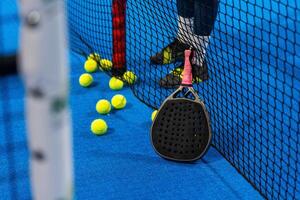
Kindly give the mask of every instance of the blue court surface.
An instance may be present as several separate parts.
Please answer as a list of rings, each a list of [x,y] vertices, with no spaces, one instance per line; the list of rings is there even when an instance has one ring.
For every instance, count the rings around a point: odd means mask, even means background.
[[[152,111],[133,96],[129,88],[116,92],[109,89],[108,84],[109,76],[100,72],[94,74],[95,82],[94,86],[87,89],[78,85],[78,76],[83,72],[83,58],[72,54],[71,91],[70,99],[72,111],[73,122],[75,173],[75,193],[77,199],[262,199],[258,192],[212,147],[203,159],[192,164],[185,164],[167,161],[157,156],[151,146],[149,136],[151,121],[150,117]],[[21,200],[30,198],[29,186],[28,169],[24,115],[24,92],[21,80],[17,75],[0,79],[1,93],[1,110],[4,102],[12,117],[13,121],[6,123],[4,116],[0,116],[0,132],[4,133],[3,129],[9,129],[13,144],[13,158],[9,158],[4,154],[0,154],[0,193],[4,199],[9,199],[12,189]],[[96,113],[95,104],[98,99],[105,98],[110,99],[115,93],[120,93],[126,96],[128,103],[127,107],[123,110],[113,112],[109,115],[103,117]],[[109,126],[108,134],[100,137],[94,136],[89,129],[91,121],[100,117],[105,119]],[[1,152],[5,152],[7,144],[3,144],[4,139],[1,133]],[[15,173],[15,180],[10,180],[8,173]],[[3,87],[8,89],[4,91],[8,98],[3,98]],[[13,166],[9,166],[9,159],[13,159]]]

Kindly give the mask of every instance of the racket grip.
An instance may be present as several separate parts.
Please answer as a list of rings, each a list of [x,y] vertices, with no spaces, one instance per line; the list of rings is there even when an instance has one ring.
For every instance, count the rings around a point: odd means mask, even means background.
[[[186,86],[191,86],[192,84],[192,68],[190,59],[192,52],[192,50],[185,50],[184,55],[185,53],[185,58],[184,67],[183,76],[181,85]]]

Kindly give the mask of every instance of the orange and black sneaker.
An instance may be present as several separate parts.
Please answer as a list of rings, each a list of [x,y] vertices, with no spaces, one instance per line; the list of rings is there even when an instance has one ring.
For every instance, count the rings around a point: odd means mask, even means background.
[[[151,64],[155,64],[159,65],[168,64],[175,62],[183,62],[184,60],[184,52],[185,50],[190,48],[190,46],[186,44],[181,42],[177,39],[173,39],[175,40],[172,42],[161,50],[161,51],[150,57]]]
[[[170,73],[165,76],[166,77],[161,78],[159,83],[161,87],[168,88],[174,88],[179,87],[181,83],[184,65],[183,63],[173,69]],[[193,83],[199,83],[205,81],[210,77],[208,75],[207,64],[205,60],[202,66],[200,66],[193,64],[192,67],[193,79]]]

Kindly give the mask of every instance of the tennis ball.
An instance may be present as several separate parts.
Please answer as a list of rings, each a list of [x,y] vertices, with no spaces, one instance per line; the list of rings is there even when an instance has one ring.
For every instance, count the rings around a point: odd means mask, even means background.
[[[92,59],[89,59],[85,61],[84,67],[85,71],[91,73],[96,71],[97,69],[97,63],[96,61]]]
[[[91,85],[93,81],[93,79],[92,75],[88,74],[89,73],[85,73],[81,75],[79,79],[79,84],[84,87],[87,87]]]
[[[100,136],[98,135],[102,135],[106,133],[108,128],[107,124],[106,123],[103,119],[98,119],[94,120],[91,124],[91,129],[92,133],[95,133],[93,134]]]
[[[109,101],[104,99],[102,99],[98,101],[96,105],[96,111],[100,114],[108,114],[111,110],[111,105]]]
[[[126,71],[123,75],[123,79],[129,84],[134,84],[135,83],[137,78],[135,74],[133,73],[135,72],[130,71]]]
[[[95,62],[100,62],[101,57],[100,56],[98,53],[91,53],[88,57],[88,59],[91,59],[97,61]]]
[[[100,69],[108,71],[109,70],[111,70],[112,66],[112,62],[110,60],[106,59],[101,59],[100,62]]]
[[[122,89],[124,84],[123,81],[120,80],[114,77],[112,77],[109,82],[109,85],[110,89],[115,90],[120,90]]]
[[[123,95],[119,94],[116,95],[115,94],[111,100],[111,103],[114,108],[117,109],[121,109],[125,107],[127,102],[125,97]]]
[[[151,115],[152,122],[154,120],[156,116],[158,111],[156,110],[154,110]]]

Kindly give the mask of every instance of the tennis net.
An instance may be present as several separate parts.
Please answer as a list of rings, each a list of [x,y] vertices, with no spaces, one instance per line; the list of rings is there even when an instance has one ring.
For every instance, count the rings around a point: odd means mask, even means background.
[[[72,49],[86,56],[94,52],[99,53],[102,58],[113,59],[115,69],[124,69],[132,71],[137,75],[138,81],[131,86],[134,94],[144,103],[154,108],[158,108],[166,97],[172,92],[173,81],[180,80],[181,67],[180,56],[175,53],[185,46],[179,43],[175,39],[194,47],[199,60],[195,60],[196,69],[201,69],[199,74],[194,73],[194,86],[206,104],[210,115],[213,134],[213,145],[266,199],[295,199],[300,196],[300,149],[300,102],[300,6],[298,1],[278,1],[274,0],[252,1],[243,0],[239,1],[227,0],[214,1],[198,0],[177,1],[173,0],[109,0],[95,1],[91,0],[77,1],[69,0],[68,5],[71,45]],[[150,57],[161,51],[154,64]]]

